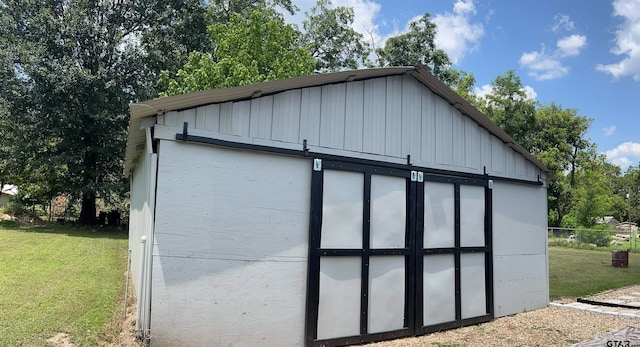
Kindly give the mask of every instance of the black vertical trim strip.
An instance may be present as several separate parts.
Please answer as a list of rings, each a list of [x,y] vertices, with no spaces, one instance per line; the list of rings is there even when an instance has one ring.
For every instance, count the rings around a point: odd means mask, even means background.
[[[368,252],[370,249],[370,228],[371,206],[371,172],[364,172],[364,179],[363,206],[363,215],[362,246],[364,251],[361,261],[361,265],[362,269],[361,274],[361,282],[360,331],[360,335],[366,335],[368,332],[368,309],[369,295],[368,291],[369,275],[369,257]]]
[[[454,258],[455,274],[455,316],[457,321],[462,320],[461,313],[461,256],[460,245],[461,247],[460,222],[461,215],[460,206],[460,186],[459,182],[454,184],[455,218],[454,244],[455,250]]]
[[[319,252],[322,220],[323,188],[323,171],[314,171],[312,167],[311,190],[310,219],[309,234],[308,276],[307,285],[307,297],[305,329],[305,334],[307,345],[311,345],[313,341],[317,338],[317,329],[319,296],[320,262]]]
[[[416,246],[416,209],[417,201],[416,190],[418,183],[406,178],[407,184],[407,188],[406,200],[407,212],[405,235],[405,245],[410,251],[409,255],[405,257],[405,308],[404,327],[408,327],[410,331],[415,331],[416,327],[415,324],[416,304],[414,301],[415,296],[416,270],[416,254],[415,250]]]
[[[492,320],[494,317],[493,290],[493,258],[492,227],[492,200],[493,202],[492,191],[488,186],[485,189],[485,245],[488,250],[485,254],[485,264],[486,306],[487,312]]]
[[[424,269],[424,258],[423,254],[424,236],[424,208],[425,186],[425,182],[415,183],[415,206],[416,210],[415,227],[415,243],[413,259],[414,259],[415,271],[415,282],[414,286],[415,290],[415,305],[414,324],[416,333],[423,325],[423,299],[423,285],[424,281],[423,277]]]

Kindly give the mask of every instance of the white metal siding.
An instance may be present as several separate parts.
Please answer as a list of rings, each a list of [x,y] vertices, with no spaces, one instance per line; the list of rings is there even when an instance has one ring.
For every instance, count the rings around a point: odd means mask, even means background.
[[[131,178],[130,218],[129,227],[129,249],[131,253],[131,265],[130,269],[133,282],[133,287],[138,299],[136,328],[145,331],[149,324],[150,300],[149,293],[151,278],[151,256],[153,237],[153,228],[155,209],[155,190],[156,184],[157,154],[151,152],[151,133],[150,128],[145,128],[146,135],[145,148],[139,158],[139,162]],[[145,242],[141,243],[142,236],[146,238]]]
[[[307,140],[310,149],[332,154],[345,155],[345,151],[356,157],[362,157],[362,153],[375,154],[383,160],[394,158],[397,162],[411,155],[413,165],[433,168],[476,173],[486,173],[513,178],[535,180],[540,172],[535,166],[496,137],[490,134],[443,99],[433,94],[430,90],[410,76],[391,76],[380,78],[292,90],[248,100],[206,106],[195,109],[169,113],[163,117],[158,117],[158,124],[174,127],[181,129],[183,121],[189,121],[190,128],[212,132],[211,137],[222,135],[234,135],[238,142],[253,143],[256,138],[278,143],[295,144],[301,149],[303,140]]]
[[[143,235],[150,241],[153,228],[153,200],[155,188],[155,168],[157,161],[157,155],[145,152],[139,157],[139,161],[131,178],[130,218],[129,225],[129,248],[132,252],[131,257],[131,271],[134,284],[137,289],[140,282],[140,240]],[[151,250],[151,246],[147,246],[147,251]]]
[[[153,278],[152,346],[276,346],[302,346],[304,341],[304,333],[307,269],[311,163],[306,159],[170,141],[160,141],[159,156]]]
[[[547,221],[546,188],[495,182],[493,192],[493,251],[494,283],[494,300],[495,316],[499,317],[548,306],[549,290],[548,292]]]

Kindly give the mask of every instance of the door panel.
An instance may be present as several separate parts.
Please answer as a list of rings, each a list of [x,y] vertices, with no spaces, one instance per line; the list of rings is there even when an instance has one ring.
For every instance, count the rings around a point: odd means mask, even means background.
[[[323,190],[321,248],[362,248],[363,217],[363,185],[364,177],[363,173],[342,171],[327,170],[324,174]]]
[[[374,175],[371,175],[371,201],[370,244],[371,248],[402,248],[405,246],[406,232],[406,221],[407,209],[406,205],[407,197],[406,186],[407,188],[406,178],[380,175]]]
[[[485,253],[468,253],[461,255],[460,263],[461,273],[461,318],[464,319],[485,315],[487,314],[486,305],[485,276]]]
[[[481,186],[470,186],[460,185],[460,245],[463,247],[471,247],[484,246],[485,242],[484,238],[485,202],[485,189]]]
[[[368,333],[376,333],[397,330],[404,328],[405,312],[405,256],[372,256],[369,260],[369,288]]]
[[[456,319],[455,302],[455,263],[453,254],[441,254],[424,256],[423,285],[423,324],[426,326],[453,321]]]
[[[323,339],[357,335],[360,333],[360,307],[361,285],[361,259],[357,257],[322,257],[320,261],[320,271],[318,317],[317,329],[318,339]]]
[[[424,185],[424,248],[435,248],[454,247],[455,215],[454,185],[450,183],[430,182],[425,182]]]

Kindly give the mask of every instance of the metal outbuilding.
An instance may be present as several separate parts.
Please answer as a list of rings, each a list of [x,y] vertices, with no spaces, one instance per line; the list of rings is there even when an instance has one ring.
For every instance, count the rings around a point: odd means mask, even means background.
[[[341,345],[410,336],[487,321],[499,317],[544,307],[548,305],[547,226],[546,185],[551,175],[543,165],[497,126],[422,67],[393,67],[313,75],[163,98],[132,105],[125,167],[131,178],[130,244],[133,279],[138,297],[138,328],[154,346],[320,346]]]

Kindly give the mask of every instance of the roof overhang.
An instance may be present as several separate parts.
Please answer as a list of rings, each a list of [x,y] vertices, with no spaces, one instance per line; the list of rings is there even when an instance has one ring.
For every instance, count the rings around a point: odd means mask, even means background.
[[[425,66],[404,66],[369,69],[353,70],[332,73],[308,75],[229,88],[207,90],[169,97],[163,97],[139,103],[130,104],[131,114],[125,163],[125,172],[130,172],[133,168],[144,147],[145,135],[142,119],[151,117],[171,111],[178,111],[211,104],[251,99],[282,92],[289,90],[384,77],[396,75],[410,75],[471,119],[524,157],[549,176],[554,176],[541,162],[494,123],[468,102],[431,74],[429,68]]]

